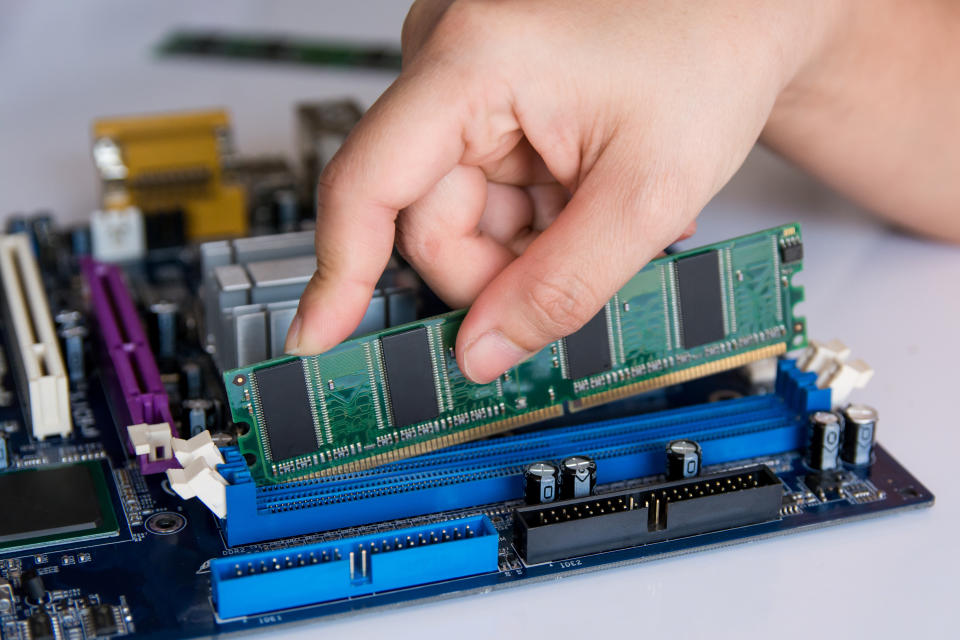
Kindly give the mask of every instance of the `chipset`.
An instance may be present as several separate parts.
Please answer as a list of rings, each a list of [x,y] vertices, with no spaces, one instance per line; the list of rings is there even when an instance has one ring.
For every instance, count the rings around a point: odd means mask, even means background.
[[[89,461],[69,465],[17,471],[0,475],[0,495],[4,496],[4,518],[0,519],[0,550],[7,551],[44,544],[48,545],[117,535],[119,529],[102,463]]]

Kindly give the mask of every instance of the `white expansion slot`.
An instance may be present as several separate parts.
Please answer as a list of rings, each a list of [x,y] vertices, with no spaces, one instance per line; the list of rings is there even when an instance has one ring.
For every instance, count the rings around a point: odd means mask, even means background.
[[[0,276],[3,286],[3,306],[6,312],[8,340],[13,351],[9,356],[11,368],[17,373],[21,394],[25,388],[29,396],[24,401],[26,416],[32,427],[33,436],[40,439],[57,435],[64,436],[73,431],[66,372],[38,267],[26,235],[0,235]]]

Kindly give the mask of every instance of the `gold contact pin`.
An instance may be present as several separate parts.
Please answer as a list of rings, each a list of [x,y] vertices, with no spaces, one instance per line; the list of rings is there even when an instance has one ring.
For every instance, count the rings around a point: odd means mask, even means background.
[[[764,346],[755,350],[738,354],[679,371],[675,371],[664,375],[644,380],[622,387],[602,392],[582,398],[570,404],[571,411],[579,411],[643,392],[672,385],[739,367],[748,363],[785,353],[787,349],[786,343]]]
[[[560,404],[519,416],[515,416],[467,430],[381,454],[383,458],[376,461],[373,457],[341,465],[297,478],[307,479],[360,471],[375,467],[386,463],[393,462],[464,442],[470,441],[550,418],[563,415],[563,408]]]

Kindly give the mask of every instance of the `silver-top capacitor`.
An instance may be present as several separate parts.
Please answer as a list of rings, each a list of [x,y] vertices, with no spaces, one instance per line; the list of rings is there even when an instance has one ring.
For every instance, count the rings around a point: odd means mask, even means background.
[[[525,503],[532,505],[552,502],[557,499],[560,470],[553,462],[542,461],[530,464],[525,468],[523,478]]]
[[[807,463],[812,469],[821,470],[829,470],[837,468],[842,437],[844,428],[843,419],[839,414],[827,411],[816,411],[809,416],[809,431],[807,457]]]
[[[698,443],[689,439],[677,439],[669,442],[666,447],[667,463],[667,479],[672,481],[699,476],[702,462],[702,450]]]
[[[583,455],[575,455],[562,460],[560,466],[561,473],[560,492],[560,497],[566,499],[586,497],[592,494],[597,482],[597,464],[593,458]]]
[[[844,410],[845,422],[843,444],[840,457],[846,462],[853,465],[861,466],[870,464],[875,437],[876,423],[878,419],[878,412],[870,406],[859,404],[852,404]]]

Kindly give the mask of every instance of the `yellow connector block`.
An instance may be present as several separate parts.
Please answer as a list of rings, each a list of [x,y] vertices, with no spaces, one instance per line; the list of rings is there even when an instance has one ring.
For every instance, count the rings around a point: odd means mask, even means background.
[[[228,150],[230,131],[229,115],[223,109],[101,119],[94,123],[94,160],[104,184],[104,207],[119,199],[137,207],[148,216],[153,212],[181,209],[185,213],[187,238],[194,240],[216,237],[245,235],[248,229],[245,191],[240,185],[222,184],[222,157]]]
[[[239,185],[221,185],[213,199],[199,199],[189,202],[186,209],[186,235],[190,238],[208,238],[232,236],[247,236],[249,224],[245,189]]]

